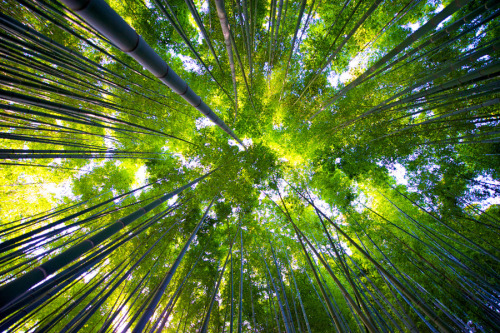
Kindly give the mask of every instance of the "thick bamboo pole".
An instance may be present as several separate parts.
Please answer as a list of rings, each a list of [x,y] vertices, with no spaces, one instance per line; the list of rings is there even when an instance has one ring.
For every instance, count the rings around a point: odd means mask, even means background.
[[[156,77],[208,118],[233,138],[241,145],[244,146],[242,142],[232,131],[188,85],[184,80],[177,75],[168,65],[143,39],[131,26],[127,23],[103,0],[62,0],[63,3],[80,16],[88,23],[105,36],[121,50],[129,55],[133,58]]]

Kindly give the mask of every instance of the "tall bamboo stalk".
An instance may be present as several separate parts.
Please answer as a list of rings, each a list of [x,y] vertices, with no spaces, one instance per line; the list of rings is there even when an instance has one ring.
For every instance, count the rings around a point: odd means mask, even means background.
[[[115,44],[118,48],[132,57],[161,81],[190,104],[202,113],[234,139],[241,145],[244,146],[242,142],[232,131],[188,85],[185,81],[181,79],[139,35],[103,0],[93,0],[89,3],[85,0],[63,0],[62,2],[75,12]]]

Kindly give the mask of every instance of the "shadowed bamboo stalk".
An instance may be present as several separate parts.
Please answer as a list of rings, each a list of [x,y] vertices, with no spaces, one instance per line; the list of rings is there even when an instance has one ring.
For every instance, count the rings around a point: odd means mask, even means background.
[[[240,284],[239,293],[238,320],[238,333],[242,332],[243,323],[242,319],[243,309],[243,284],[244,280],[243,271],[244,264],[243,249],[243,238],[242,234],[241,221],[240,222],[240,227],[239,225],[240,231]]]
[[[133,330],[134,333],[138,333],[143,331],[148,323],[151,317],[154,313],[158,304],[176,271],[188,249],[191,243],[204,222],[216,198],[215,196],[208,206],[203,216],[200,221],[197,225],[184,245],[178,256],[161,282],[156,291],[153,295],[140,319],[139,320]],[[189,184],[192,185],[199,180],[199,179]],[[207,173],[203,178],[209,175]]]
[[[290,52],[288,58],[286,65],[285,74],[283,80],[283,84],[280,95],[280,101],[282,96],[286,82],[287,77],[290,66],[292,56],[293,56],[294,51],[297,38],[297,35],[302,21],[302,17],[304,13],[307,0],[302,0],[297,20],[296,26],[294,31],[294,35],[292,39]]]
[[[288,255],[288,251],[285,251],[286,257],[290,272],[294,285],[302,312],[307,329],[308,332],[311,333],[310,325],[305,310],[302,300],[301,294],[296,281],[294,271],[291,265],[291,263]]]
[[[244,68],[238,51],[236,45],[233,35],[231,31],[229,31],[232,44],[234,48],[236,56],[237,59],[241,70],[248,96],[250,100],[253,109],[255,113],[256,111],[255,106],[253,100],[252,94],[249,86],[248,83]],[[236,119],[236,115],[234,120],[235,121]]]
[[[262,251],[259,250],[262,259],[265,264],[267,273],[269,275],[269,279],[275,292],[279,307],[283,320],[285,328],[285,332],[287,333],[291,332],[291,329],[290,329],[288,317],[283,306],[279,290],[276,285],[266,260],[262,252]],[[278,316],[277,318],[277,323],[278,321]],[[278,326],[279,328],[279,323]]]
[[[226,266],[230,256],[232,256],[232,249],[239,231],[237,230],[232,240],[225,259],[224,264],[220,272],[219,278],[216,283],[208,310],[205,316],[202,326],[200,330],[201,333],[205,333],[208,331],[208,327],[213,306],[214,303],[216,299],[217,293],[219,289],[224,273]],[[242,226],[240,225],[239,229]]]
[[[286,291],[284,286],[282,277],[281,273],[281,269],[279,265],[278,264],[275,253],[274,248],[270,239],[269,240],[272,255],[275,265],[279,281],[280,283],[280,288],[283,293],[283,298],[285,306],[286,311],[285,314],[286,314],[288,323],[292,333],[296,332],[295,331],[295,328],[293,323],[293,319],[291,313],[287,296],[286,295]]]
[[[234,321],[234,274],[233,255],[233,251],[231,247],[230,256],[230,290],[231,296],[230,300],[231,304],[230,313],[230,324],[229,333],[233,333]]]
[[[349,40],[359,28],[366,20],[377,8],[381,4],[382,0],[376,0],[363,16],[359,19],[357,23],[345,37],[339,45],[333,52],[326,60],[322,65],[320,69],[317,70],[314,76],[308,83],[294,104],[299,100],[300,100],[307,90],[314,82],[330,63],[335,59],[337,55],[342,49]],[[352,13],[350,18],[346,22],[345,27],[352,17],[355,12],[357,8],[362,2],[361,0],[357,5]],[[336,39],[332,45],[332,47],[336,43]],[[341,31],[337,37],[337,39],[340,35]]]
[[[194,3],[193,0],[184,0],[190,11],[198,27],[199,28],[203,38],[207,44],[208,47],[212,55],[216,61],[218,67],[221,72],[223,72],[218,58],[216,54],[211,41],[205,28]]]
[[[224,0],[215,0],[216,7],[222,31],[227,54],[228,54],[229,63],[230,67],[234,93],[235,111],[235,120],[238,112],[238,102],[237,87],[235,67],[232,48],[231,35],[229,24],[225,8]]]
[[[155,325],[151,328],[150,333],[155,332],[157,324],[160,324],[159,328],[158,328],[157,332],[162,332],[165,325],[167,323],[171,313],[174,308],[175,303],[180,296],[181,291],[182,292],[187,281],[199,261],[204,255],[209,242],[207,242],[201,251],[195,262],[189,271],[184,277],[182,281],[179,285],[175,292],[172,296],[159,317]],[[161,320],[161,324],[160,323]]]

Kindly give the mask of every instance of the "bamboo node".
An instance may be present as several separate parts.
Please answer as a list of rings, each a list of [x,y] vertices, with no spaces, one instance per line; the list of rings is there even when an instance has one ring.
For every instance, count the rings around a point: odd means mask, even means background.
[[[44,280],[48,275],[46,271],[42,266],[37,266],[39,267],[34,268],[40,270],[43,274],[44,276]]]
[[[184,92],[179,94],[180,95],[182,96],[186,94],[189,88],[189,86],[186,82],[186,87]]]
[[[87,1],[82,5],[80,7],[72,8],[71,9],[77,12],[80,11],[81,11],[87,8],[91,1],[92,0],[89,0]]]
[[[126,53],[131,53],[135,51],[138,47],[140,43],[141,37],[136,33],[135,32],[136,36],[136,43],[134,47],[132,49],[128,50],[121,50]]]
[[[167,64],[167,69],[166,73],[162,76],[158,77],[158,79],[162,79],[166,77],[168,74],[170,70],[170,68]]]
[[[90,239],[88,239],[84,240],[90,243],[92,248],[95,246],[94,242]]]
[[[124,222],[123,222],[120,218],[117,222],[121,224],[123,229],[125,226]]]
[[[202,104],[202,100],[200,96],[200,100],[199,103],[194,107],[197,108]]]

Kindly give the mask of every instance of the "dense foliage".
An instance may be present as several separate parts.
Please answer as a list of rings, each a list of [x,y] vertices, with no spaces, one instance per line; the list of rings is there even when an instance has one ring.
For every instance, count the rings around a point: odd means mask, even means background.
[[[499,73],[499,1],[346,0],[342,1],[302,0],[135,0],[107,2],[225,123],[215,124],[119,48],[108,36],[66,7],[70,0],[1,0],[0,5],[0,266],[0,330],[12,332],[78,331],[257,332],[451,332],[500,331],[500,200]],[[235,132],[233,140],[224,126]]]

